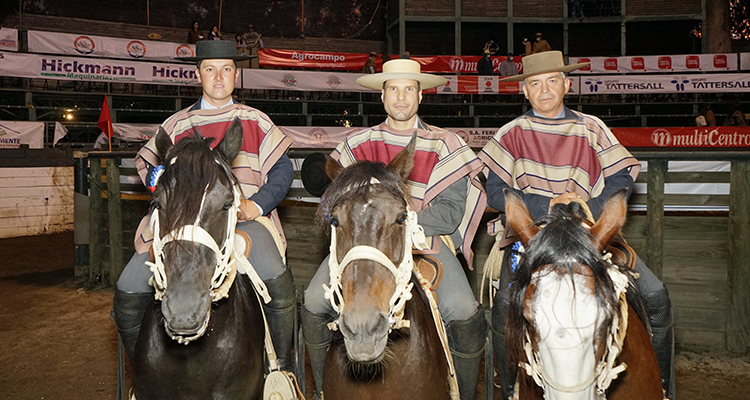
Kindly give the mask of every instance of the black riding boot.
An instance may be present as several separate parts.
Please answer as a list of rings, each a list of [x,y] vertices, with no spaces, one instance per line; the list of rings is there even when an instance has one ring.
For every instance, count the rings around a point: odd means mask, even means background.
[[[460,396],[461,400],[475,400],[480,367],[487,333],[487,323],[481,304],[472,316],[464,320],[455,320],[447,323],[446,330],[456,372]]]
[[[663,289],[643,296],[643,299],[649,314],[649,320],[652,330],[652,343],[659,366],[662,380],[662,385],[668,399],[675,399],[674,343],[673,318],[671,301],[666,286]]]
[[[154,294],[142,292],[125,292],[115,288],[113,303],[113,308],[111,313],[129,359],[132,364],[135,347],[143,318],[147,308],[154,300]]]
[[[334,319],[330,316],[325,314],[319,314],[310,312],[303,305],[301,313],[301,320],[304,339],[309,358],[315,386],[315,390],[314,399],[320,400],[323,388],[323,377],[326,359],[329,347],[332,341],[333,333],[326,325]]]
[[[516,378],[516,368],[509,364],[507,354],[506,329],[507,312],[509,307],[509,302],[501,296],[499,292],[495,295],[492,311],[491,324],[493,344],[501,389],[502,399],[508,399],[512,397]]]
[[[294,282],[292,274],[288,267],[284,272],[277,277],[264,281],[272,300],[267,304],[263,305],[277,358],[278,364],[281,370],[291,371],[292,365],[291,360],[292,354],[292,347],[294,335],[294,320],[296,317],[296,304]]]

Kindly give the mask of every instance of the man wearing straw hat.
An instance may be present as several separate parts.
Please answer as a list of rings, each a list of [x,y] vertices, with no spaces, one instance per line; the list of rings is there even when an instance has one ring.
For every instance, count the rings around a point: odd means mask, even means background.
[[[483,166],[468,146],[455,133],[424,123],[416,114],[422,98],[422,90],[444,85],[447,81],[439,76],[421,73],[419,63],[404,58],[385,62],[382,73],[365,75],[357,79],[358,85],[381,91],[381,98],[388,118],[374,127],[351,131],[330,156],[345,167],[361,160],[387,163],[416,136],[416,149],[413,168],[408,183],[411,194],[411,208],[417,211],[418,221],[427,237],[428,248],[423,252],[442,263],[443,269],[442,279],[436,289],[438,307],[446,324],[447,335],[457,374],[458,387],[461,399],[475,399],[480,364],[487,328],[482,307],[476,300],[455,251],[460,250],[470,266],[472,259],[470,246],[485,206],[485,195],[476,176]],[[322,285],[329,283],[328,256],[312,279],[305,293],[305,302],[302,313],[302,325],[316,385],[316,397],[320,396],[323,387],[322,378],[327,349],[333,335],[327,326],[334,316],[332,305],[325,299]]]
[[[239,155],[230,163],[239,182],[244,196],[239,207],[237,229],[247,233],[253,244],[253,249],[248,258],[267,287],[272,299],[264,308],[280,368],[290,370],[295,314],[294,283],[290,269],[285,265],[276,244],[278,236],[285,243],[275,207],[286,195],[293,180],[294,174],[291,162],[285,153],[292,142],[264,113],[236,101],[231,97],[240,73],[234,62],[251,58],[246,55],[237,55],[235,43],[228,41],[201,41],[196,44],[196,56],[177,59],[197,62],[196,74],[202,86],[203,94],[195,104],[174,114],[163,123],[162,127],[175,142],[192,133],[199,126],[202,136],[215,138],[212,145],[218,144],[233,121],[239,119],[243,127],[243,141]],[[113,317],[131,361],[145,309],[154,299],[154,289],[147,283],[152,274],[146,263],[153,240],[146,216],[137,229],[135,241],[136,253],[128,263],[118,280],[114,298]],[[161,164],[153,138],[137,153],[135,164],[144,183],[152,192],[155,188]],[[257,221],[261,216],[268,216],[276,228],[267,227]]]
[[[555,204],[582,200],[587,204],[594,218],[598,218],[605,201],[613,194],[624,187],[630,195],[641,165],[617,140],[610,130],[599,118],[566,108],[563,102],[572,82],[564,75],[589,63],[565,65],[561,51],[549,51],[522,58],[524,74],[501,79],[505,81],[524,81],[523,92],[533,108],[502,127],[477,156],[490,168],[487,180],[488,205],[500,211],[502,218],[505,207],[504,189],[509,188],[521,196],[534,219],[542,216]],[[672,308],[667,289],[638,257],[634,269],[641,276],[634,281],[644,299],[653,333],[652,339],[662,376],[662,384],[669,398],[674,398],[674,382]],[[496,247],[505,249],[498,289],[495,297],[492,322],[494,343],[502,381],[503,398],[510,397],[516,373],[516,366],[507,366],[505,354],[505,317],[508,304],[507,288],[511,277],[512,259],[517,256],[518,244],[511,229],[502,229],[499,218],[488,225],[490,235],[499,235]]]

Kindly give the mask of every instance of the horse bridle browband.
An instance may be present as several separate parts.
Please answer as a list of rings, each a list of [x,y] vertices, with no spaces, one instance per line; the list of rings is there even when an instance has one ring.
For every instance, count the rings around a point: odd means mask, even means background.
[[[383,252],[373,246],[361,245],[351,247],[340,263],[338,260],[336,242],[336,227],[331,224],[331,239],[329,263],[330,286],[324,284],[325,296],[331,303],[334,310],[339,314],[344,305],[342,293],[341,277],[345,268],[352,262],[358,260],[367,260],[374,261],[384,266],[394,275],[396,282],[396,287],[389,301],[389,319],[390,329],[398,329],[409,326],[409,321],[403,319],[403,315],[406,301],[411,298],[411,290],[413,285],[410,281],[413,269],[412,246],[422,250],[428,248],[423,229],[417,222],[417,213],[410,208],[408,199],[406,199],[407,218],[404,224],[406,231],[404,235],[404,252],[400,263],[397,267]],[[329,324],[330,328],[335,330],[338,326],[338,319]],[[371,178],[369,185],[381,183],[375,178]]]

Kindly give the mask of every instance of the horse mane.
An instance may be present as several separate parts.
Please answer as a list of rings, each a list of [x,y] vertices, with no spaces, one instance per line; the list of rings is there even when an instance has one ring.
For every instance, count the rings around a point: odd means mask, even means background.
[[[536,226],[545,226],[531,240],[521,257],[513,280],[510,287],[510,303],[507,322],[507,334],[508,356],[510,365],[518,365],[518,361],[525,361],[526,357],[522,346],[525,338],[524,328],[528,329],[529,337],[534,338],[537,334],[524,316],[524,302],[527,290],[532,280],[533,272],[539,267],[552,264],[569,275],[573,275],[574,260],[589,267],[595,283],[595,294],[600,310],[613,310],[619,315],[619,305],[613,284],[607,272],[609,265],[594,245],[589,231],[582,225],[585,218],[582,205],[576,202],[566,204],[556,204],[548,214],[535,221]],[[606,329],[612,321],[613,315],[611,311],[605,311],[605,323],[600,323],[600,332]]]
[[[193,223],[200,209],[202,198],[201,194],[206,190],[210,190],[216,184],[234,185],[238,182],[228,163],[216,152],[210,148],[213,138],[204,138],[198,132],[194,132],[189,136],[185,137],[180,140],[170,149],[162,160],[165,167],[156,190],[164,190],[165,204],[161,204],[163,208],[162,230],[169,233],[180,227]],[[152,208],[155,206],[152,201]]]
[[[343,169],[333,180],[326,190],[321,200],[321,205],[316,212],[316,224],[323,229],[326,233],[330,233],[328,229],[331,212],[347,200],[351,198],[363,198],[369,196],[374,187],[370,183],[372,178],[378,179],[380,186],[396,198],[405,199],[409,198],[409,191],[399,174],[391,170],[384,163],[367,161],[360,161]]]

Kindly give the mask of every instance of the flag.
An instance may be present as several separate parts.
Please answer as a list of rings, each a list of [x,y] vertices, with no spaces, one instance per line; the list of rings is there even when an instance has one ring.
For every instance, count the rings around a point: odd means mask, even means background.
[[[105,95],[103,102],[97,126],[103,132],[110,138],[112,137],[113,133],[112,121],[111,119],[110,112],[107,101],[107,97]]]
[[[55,122],[55,126],[53,143],[53,147],[55,146],[57,142],[67,135],[68,131],[65,127],[64,125],[59,122]]]

